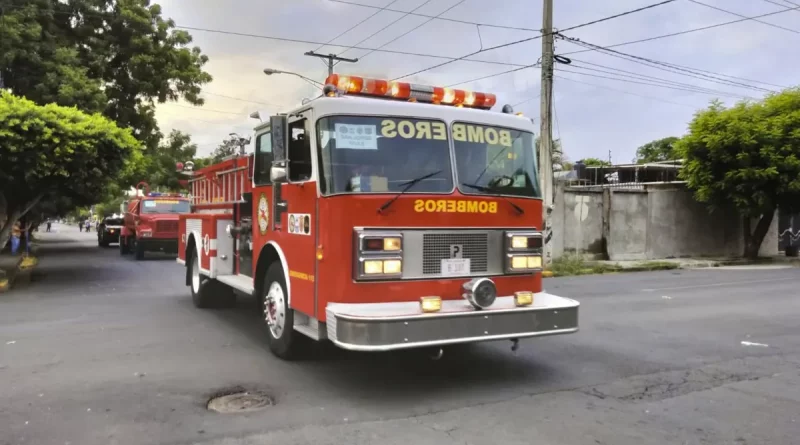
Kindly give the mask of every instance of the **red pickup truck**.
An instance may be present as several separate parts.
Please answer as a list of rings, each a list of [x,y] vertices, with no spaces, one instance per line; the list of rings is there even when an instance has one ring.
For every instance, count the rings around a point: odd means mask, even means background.
[[[188,198],[179,194],[170,194],[150,192],[122,204],[122,210],[124,214],[124,220],[120,238],[120,255],[134,254],[136,260],[142,260],[146,252],[160,251],[167,253],[177,253],[179,237],[178,228],[179,214],[190,212],[190,202]]]

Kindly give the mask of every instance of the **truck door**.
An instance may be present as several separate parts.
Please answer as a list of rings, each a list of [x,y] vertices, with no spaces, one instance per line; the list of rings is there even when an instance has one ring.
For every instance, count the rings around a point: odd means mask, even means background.
[[[291,290],[290,303],[292,308],[311,316],[316,316],[315,292],[317,223],[317,198],[315,140],[312,125],[311,110],[289,116],[285,139],[286,143],[285,158],[287,174],[286,180],[273,186],[272,212],[276,237],[284,252],[289,269],[287,273],[289,277]],[[276,149],[274,153],[276,162],[281,162],[280,154]]]

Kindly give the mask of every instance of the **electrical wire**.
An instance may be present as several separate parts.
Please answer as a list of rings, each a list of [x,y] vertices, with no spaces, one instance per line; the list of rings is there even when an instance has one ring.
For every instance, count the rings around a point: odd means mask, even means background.
[[[416,30],[427,24],[436,18],[437,18],[455,8],[465,2],[467,0],[459,0],[459,1],[435,16],[430,18],[406,32],[383,44],[376,49],[380,49],[383,48]],[[359,58],[362,60],[369,55],[375,52],[375,50],[371,50]],[[405,14],[401,19],[407,16],[409,14]],[[413,12],[420,8],[417,8],[412,11]],[[422,5],[427,4],[427,2]]]
[[[745,98],[743,96],[728,92],[702,87],[695,85],[638,73],[605,66],[588,62],[584,62],[573,60],[573,64],[569,65],[573,68],[625,77],[627,75],[635,79],[659,83],[684,89],[690,89],[699,93],[715,95],[720,95],[739,98]],[[593,65],[602,68],[607,68],[608,70],[575,65],[575,61],[581,64]]]
[[[688,0],[689,2],[722,12],[740,17],[745,19],[754,21],[775,28],[780,29],[797,34],[800,34],[800,31],[764,21],[755,18],[751,18],[744,15],[740,14],[718,7],[711,5],[695,0]]]
[[[367,37],[361,40],[354,45],[355,46],[359,45],[365,42],[376,35],[384,31],[393,25],[397,23],[402,20],[410,14],[406,13],[400,17],[392,22],[371,34]],[[427,0],[412,10],[411,13],[423,7],[433,0]],[[348,48],[337,55],[342,55],[352,48]]]
[[[638,56],[612,49],[608,46],[601,46],[570,37],[559,35],[562,38],[571,43],[588,48],[587,50],[564,53],[559,55],[563,56],[592,51],[599,51],[604,54],[647,65],[659,69],[697,78],[710,82],[719,83],[730,86],[741,87],[762,92],[775,92],[772,90],[732,80],[724,79],[721,74],[714,75],[706,74],[700,70],[695,70],[690,68]]]
[[[780,6],[784,8],[786,8],[786,5],[784,4],[779,3],[772,0],[764,0],[765,2]],[[795,3],[788,0],[782,0],[785,1],[787,3],[792,4],[790,5],[800,6],[800,4]]]
[[[169,106],[188,109],[199,111],[205,111],[223,114],[226,114],[240,116],[247,116],[241,112],[233,112],[221,110],[212,109],[201,107],[188,106],[170,102],[166,102],[168,103],[158,104],[161,106]]]
[[[214,93],[207,91],[202,91],[201,94],[203,94],[235,100],[245,102],[262,105],[268,105],[266,106],[281,108],[283,106],[272,103],[267,102],[263,102],[245,99],[232,96],[225,95]]]
[[[688,107],[694,109],[698,108],[692,105],[675,102],[660,98],[652,96],[644,95],[603,85],[587,82],[557,75],[554,75],[554,77],[559,79],[591,86],[598,88],[605,89],[623,94],[645,98],[667,103]]]
[[[522,101],[511,105],[513,106],[511,107],[516,107],[521,105],[532,101],[540,98],[541,96],[541,94],[537,94],[536,96]]]
[[[538,61],[537,63],[497,73],[468,80],[444,86],[447,88],[468,83],[476,82],[478,81],[496,77],[506,74],[515,72],[531,68],[537,67],[541,64]]]
[[[434,16],[416,13],[408,13],[408,15],[450,22],[471,25],[477,25],[485,27],[523,31],[540,33],[540,29],[499,25],[494,24],[482,23],[468,21]],[[405,11],[394,9],[389,9],[389,7],[381,7],[359,3],[341,0],[327,0],[332,2],[380,10],[399,13],[407,13]]]
[[[476,51],[456,59],[445,62],[392,79],[393,81],[418,74],[450,64],[481,53],[498,49],[542,38],[544,34],[487,48],[482,48]],[[625,16],[631,14],[636,13],[674,2],[676,0],[664,0],[664,1],[621,13],[584,23],[565,28],[563,31],[568,31],[592,25]],[[548,35],[555,35],[558,31],[553,31]]]
[[[585,73],[577,71],[573,71],[561,68],[557,68],[556,71],[577,74],[592,77],[607,79],[628,83],[652,86],[673,90],[707,94],[712,95],[717,95],[713,93],[704,92],[686,88],[673,87],[657,83],[632,80],[619,77],[614,77],[592,74]],[[728,97],[743,99],[755,99],[747,96],[734,95],[730,94]]]
[[[721,23],[686,30],[662,35],[631,41],[606,46],[603,48],[610,48],[652,41],[675,36],[687,34],[719,27],[742,22],[749,20],[761,18],[770,16],[794,10],[800,10],[800,6],[796,7],[759,15]],[[563,54],[563,55],[580,53],[590,51],[592,50],[586,50]]]
[[[320,46],[313,50],[313,52],[317,52],[320,49],[324,47],[328,44],[343,36],[357,27],[379,14],[385,9],[379,7],[379,10],[372,14],[367,17],[333,38],[324,44],[320,45]],[[387,8],[400,0],[393,0],[386,6]]]

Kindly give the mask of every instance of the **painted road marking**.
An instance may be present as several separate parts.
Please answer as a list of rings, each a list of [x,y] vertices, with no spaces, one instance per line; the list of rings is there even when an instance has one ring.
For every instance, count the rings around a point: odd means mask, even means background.
[[[700,285],[684,286],[673,287],[653,288],[641,289],[642,291],[649,292],[657,291],[662,290],[672,290],[689,289],[711,287],[715,287],[740,284],[761,283],[782,281],[797,280],[797,277],[789,277],[785,278],[779,278],[760,280],[734,281],[720,283],[704,284]]]

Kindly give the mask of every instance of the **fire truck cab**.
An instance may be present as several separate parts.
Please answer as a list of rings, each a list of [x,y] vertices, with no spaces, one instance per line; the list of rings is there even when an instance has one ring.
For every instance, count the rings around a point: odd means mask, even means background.
[[[178,214],[189,212],[190,208],[189,199],[181,194],[149,192],[149,186],[143,196],[138,196],[121,204],[120,209],[123,216],[123,225],[119,234],[120,255],[134,254],[136,260],[143,260],[146,252],[159,251],[173,254],[178,252]]]
[[[347,350],[380,351],[506,339],[516,342],[522,338],[577,332],[579,303],[542,290],[543,216],[532,120],[513,114],[507,105],[502,112],[491,112],[495,95],[332,74],[326,81],[325,94],[290,112],[274,116],[255,129],[253,155],[237,155],[192,174],[192,213],[180,215],[179,263],[186,265],[186,280],[197,308],[233,306],[237,291],[257,297],[272,352],[281,357],[291,357],[304,339],[327,340]]]

